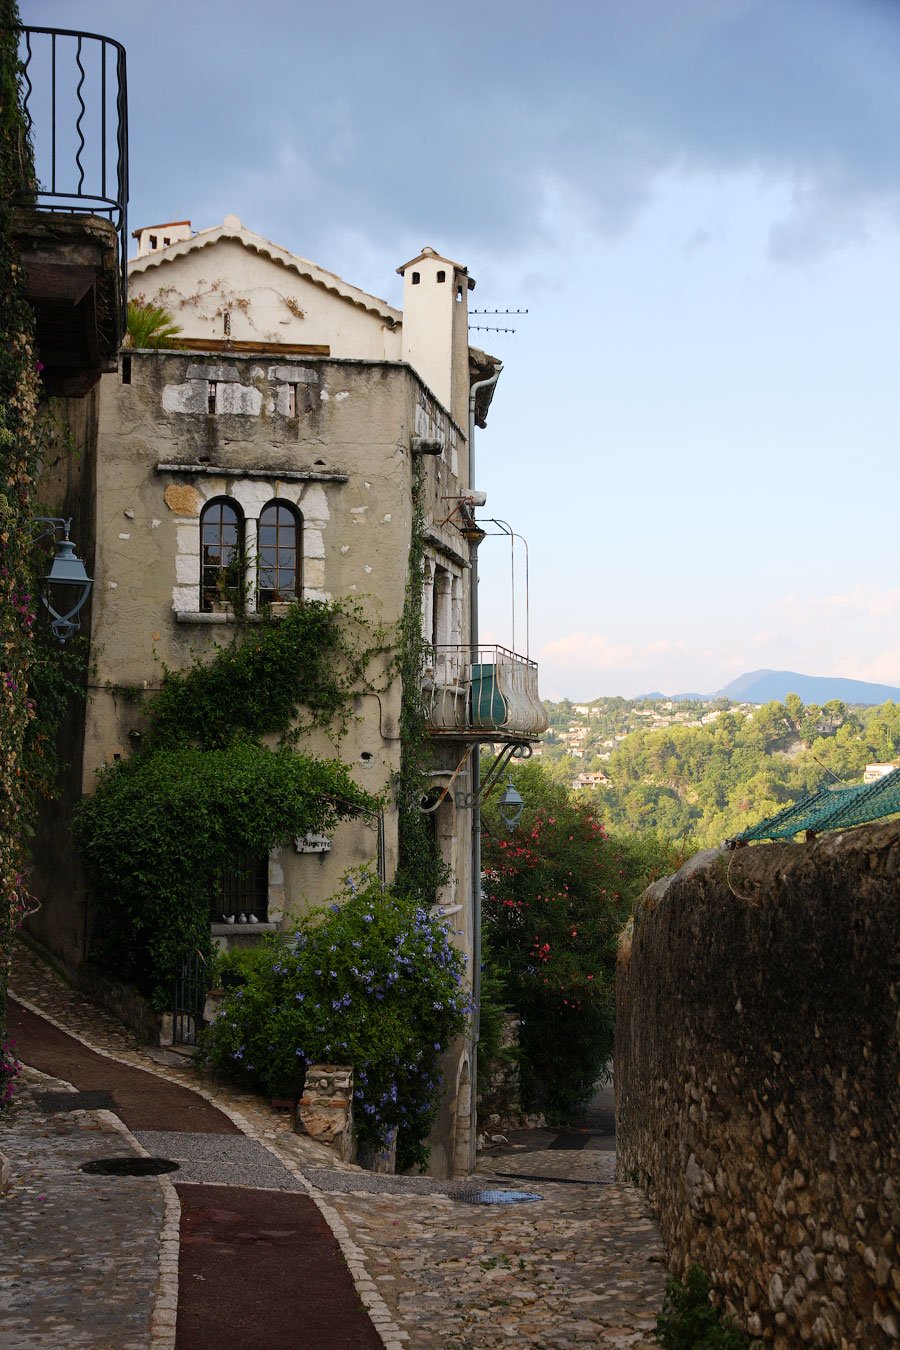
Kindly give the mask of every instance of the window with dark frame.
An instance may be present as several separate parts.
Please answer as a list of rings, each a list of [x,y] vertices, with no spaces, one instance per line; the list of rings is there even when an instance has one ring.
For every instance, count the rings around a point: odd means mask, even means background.
[[[251,921],[251,915],[259,922],[268,922],[268,856],[264,854],[257,855],[246,849],[237,849],[223,866],[216,877],[210,892],[210,922],[227,922],[232,918],[238,922],[243,914],[245,921]]]
[[[258,597],[260,605],[299,598],[302,591],[302,518],[293,506],[285,502],[279,501],[270,503],[263,508],[258,521]]]
[[[220,604],[234,604],[243,593],[244,579],[241,574],[243,550],[243,519],[238,504],[230,499],[216,498],[205,506],[200,516],[201,547],[200,612],[212,612]]]

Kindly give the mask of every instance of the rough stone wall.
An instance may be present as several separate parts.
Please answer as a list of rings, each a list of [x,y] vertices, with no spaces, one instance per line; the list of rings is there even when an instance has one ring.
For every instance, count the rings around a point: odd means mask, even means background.
[[[894,821],[803,844],[782,843],[699,855],[676,875],[649,888],[620,947],[617,989],[616,1069],[619,1174],[646,1187],[678,1274],[695,1260],[707,1270],[719,1295],[747,1332],[783,1349],[808,1344],[871,1350],[900,1340],[900,1274],[895,1243],[900,1229],[898,999],[897,901],[900,896],[900,822]]]

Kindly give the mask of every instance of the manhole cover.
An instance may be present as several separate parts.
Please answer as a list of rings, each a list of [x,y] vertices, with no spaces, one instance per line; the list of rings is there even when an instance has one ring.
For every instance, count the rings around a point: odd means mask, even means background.
[[[454,1198],[464,1203],[473,1204],[515,1204],[542,1200],[542,1196],[536,1193],[515,1190],[487,1189],[474,1191],[462,1191],[456,1194]]]
[[[129,1155],[115,1157],[96,1159],[81,1165],[80,1170],[86,1173],[116,1176],[144,1176],[157,1175],[178,1170],[179,1164],[171,1160],[157,1157],[145,1157]]]
[[[53,1092],[35,1093],[35,1100],[47,1113],[59,1113],[80,1110],[116,1110],[116,1104],[112,1096],[106,1091],[81,1091],[79,1092]]]

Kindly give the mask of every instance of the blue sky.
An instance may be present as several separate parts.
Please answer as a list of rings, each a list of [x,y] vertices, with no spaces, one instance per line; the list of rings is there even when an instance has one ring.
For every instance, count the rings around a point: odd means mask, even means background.
[[[488,508],[529,541],[531,644],[547,697],[715,689],[744,670],[767,666],[900,684],[900,573],[898,569],[898,288],[900,284],[900,5],[893,0],[575,0],[537,6],[511,0],[323,5],[197,0],[124,6],[120,0],[19,0],[24,23],[84,28],[120,39],[128,48],[132,226],[175,218],[206,228],[233,211],[251,228],[397,303],[396,266],[427,243],[467,263],[476,279],[475,306],[528,308],[514,335],[472,334],[506,363],[487,429],[479,436],[477,485],[488,492]],[[485,640],[511,641],[509,545],[498,537],[482,546],[482,623]],[[516,647],[525,649],[522,554],[517,563]]]

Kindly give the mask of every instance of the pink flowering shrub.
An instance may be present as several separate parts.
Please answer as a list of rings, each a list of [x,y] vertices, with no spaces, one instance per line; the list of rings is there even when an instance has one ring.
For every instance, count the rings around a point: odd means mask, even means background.
[[[526,1106],[556,1119],[572,1118],[586,1102],[612,1054],[616,939],[635,899],[660,868],[668,871],[669,851],[652,840],[610,839],[591,804],[571,800],[564,788],[549,781],[537,765],[525,765],[515,777],[527,805],[518,826],[511,835],[493,810],[486,813],[482,847],[484,901],[483,920],[486,949],[506,1004],[521,1017],[521,1081]]]

